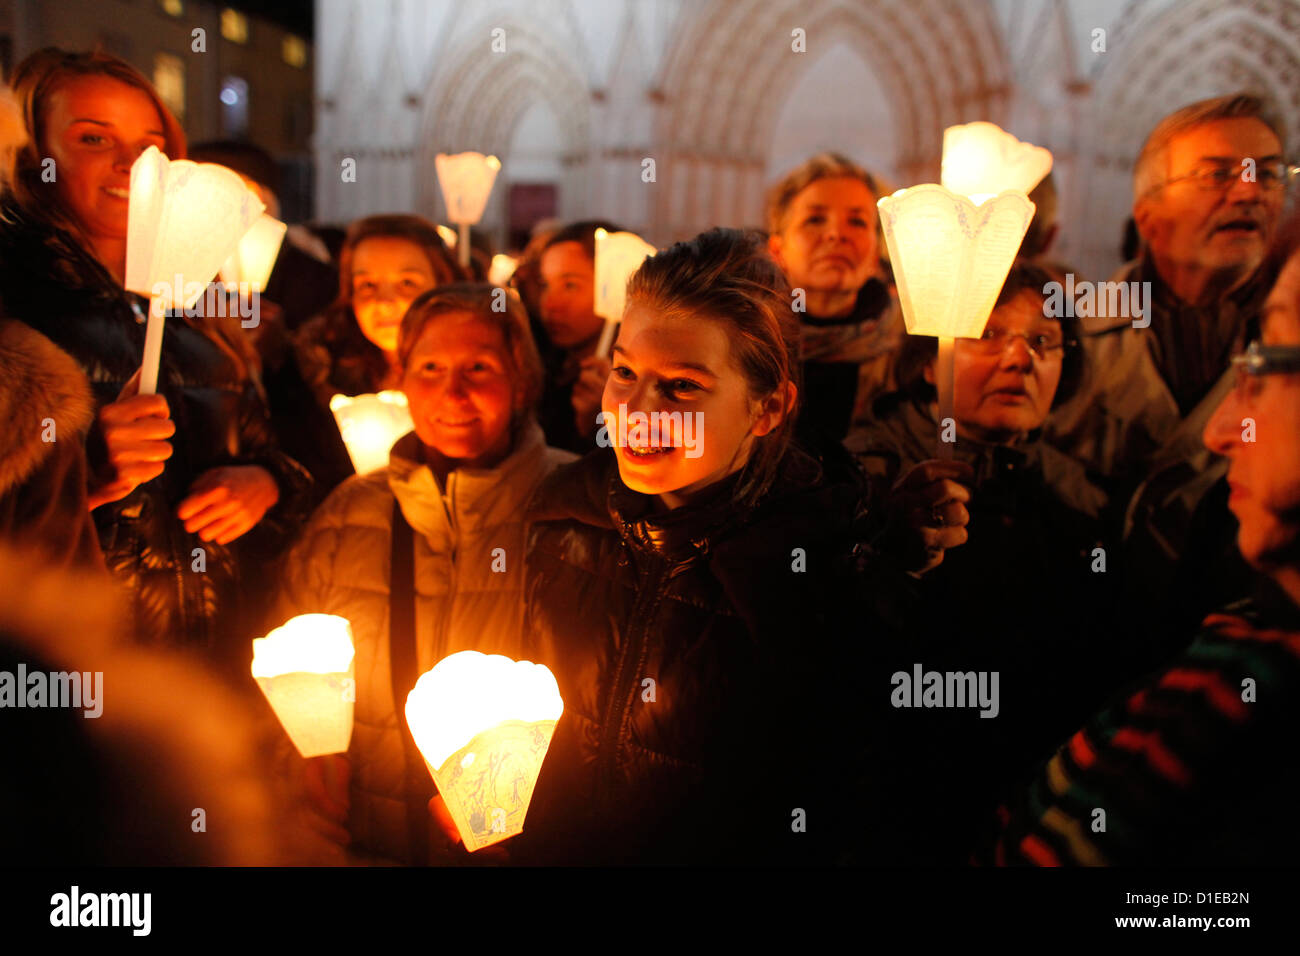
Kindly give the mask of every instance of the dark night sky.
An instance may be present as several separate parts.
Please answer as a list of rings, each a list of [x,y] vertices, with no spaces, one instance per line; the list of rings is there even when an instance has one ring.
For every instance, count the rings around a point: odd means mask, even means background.
[[[314,10],[314,0],[229,0],[229,4],[248,13],[270,19],[310,40],[313,36]]]

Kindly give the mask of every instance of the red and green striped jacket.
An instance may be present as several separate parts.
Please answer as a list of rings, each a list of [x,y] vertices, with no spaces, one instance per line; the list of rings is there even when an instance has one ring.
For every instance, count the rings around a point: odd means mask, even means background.
[[[1296,805],[1300,772],[1295,755],[1300,732],[1300,613],[1288,602],[1269,614],[1255,601],[1244,601],[1206,618],[1194,641],[1170,665],[1100,712],[1043,766],[1025,790],[999,810],[999,834],[984,862],[1000,865],[1204,865],[1295,864],[1300,861],[1300,809]]]

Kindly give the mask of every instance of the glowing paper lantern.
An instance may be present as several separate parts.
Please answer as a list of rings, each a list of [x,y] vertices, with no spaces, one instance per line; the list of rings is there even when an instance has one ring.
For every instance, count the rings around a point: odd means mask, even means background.
[[[437,224],[435,228],[440,236],[449,248],[455,249],[458,244],[458,235],[456,231],[442,224]]]
[[[880,218],[894,273],[907,331],[914,335],[934,335],[940,339],[935,385],[939,394],[940,424],[952,417],[953,397],[952,349],[954,337],[980,338],[1036,208],[1022,193],[1009,191],[978,204],[937,184],[926,184],[901,190],[878,201]],[[952,458],[952,443],[939,441],[938,457]]]
[[[137,158],[131,169],[125,285],[128,290],[151,298],[139,393],[148,394],[155,392],[166,311],[192,307],[241,239],[265,209],[236,173],[222,166],[183,160],[171,161],[153,145]]]
[[[595,232],[595,257],[594,280],[595,313],[605,318],[605,324],[595,354],[602,356],[608,355],[625,308],[627,282],[647,257],[655,255],[657,250],[634,233],[628,232],[611,233],[599,227]]]
[[[407,699],[405,712],[411,731],[467,849],[471,852],[521,833],[533,789],[563,707],[555,678],[545,666],[466,650],[449,656],[421,676]]]
[[[414,428],[406,396],[402,391],[389,390],[373,394],[365,394],[351,397],[336,393],[331,399],[330,406],[357,474],[364,474],[387,466],[391,448],[396,441]]]
[[[505,286],[509,281],[517,267],[517,260],[507,255],[496,253],[493,257],[489,272],[489,282],[496,286]]]
[[[287,229],[286,224],[264,213],[250,228],[239,241],[234,252],[223,265],[220,271],[221,280],[228,285],[246,283],[250,290],[259,293],[263,291],[275,264]]]
[[[470,260],[469,227],[481,219],[501,164],[497,157],[474,152],[465,152],[457,154],[438,153],[435,158],[436,170],[449,218],[459,226],[460,240],[457,246],[461,265],[468,267]]]
[[[968,196],[976,201],[1012,190],[1028,195],[1051,170],[1053,159],[1051,152],[1044,148],[1023,142],[992,123],[981,121],[947,128],[944,132],[941,185],[956,193]]]
[[[253,640],[252,674],[300,754],[305,758],[347,751],[352,731],[355,695],[354,670],[354,648],[350,623],[342,617],[323,614],[305,614],[293,618],[264,637]]]

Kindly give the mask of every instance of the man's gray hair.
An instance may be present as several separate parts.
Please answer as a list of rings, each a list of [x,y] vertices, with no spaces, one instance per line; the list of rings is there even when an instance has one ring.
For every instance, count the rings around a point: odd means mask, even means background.
[[[1160,121],[1147,138],[1134,165],[1134,200],[1136,201],[1163,184],[1168,172],[1165,161],[1167,149],[1173,138],[1189,130],[1218,120],[1240,118],[1255,118],[1262,122],[1285,144],[1284,127],[1263,96],[1243,92],[1195,102],[1170,114]]]

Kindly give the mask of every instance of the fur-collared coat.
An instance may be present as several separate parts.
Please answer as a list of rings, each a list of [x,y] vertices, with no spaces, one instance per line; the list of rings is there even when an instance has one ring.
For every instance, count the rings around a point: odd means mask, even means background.
[[[73,359],[44,336],[20,322],[0,318],[0,419],[6,427],[0,428],[0,537],[37,548],[54,564],[76,563],[103,569],[104,563],[87,500],[85,437],[94,417],[95,402],[85,376]]]

